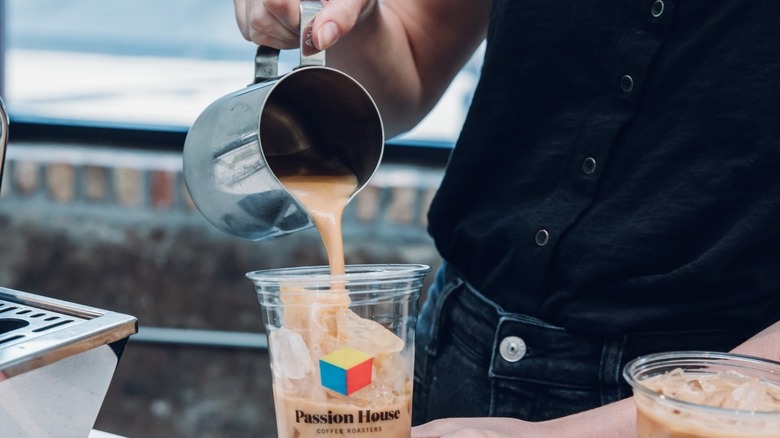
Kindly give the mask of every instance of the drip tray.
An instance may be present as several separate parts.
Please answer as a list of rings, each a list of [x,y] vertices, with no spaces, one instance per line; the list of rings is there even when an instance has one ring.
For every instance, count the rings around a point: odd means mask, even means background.
[[[0,421],[3,437],[87,437],[94,424],[116,367],[129,337],[137,332],[137,319],[131,316],[0,287]]]

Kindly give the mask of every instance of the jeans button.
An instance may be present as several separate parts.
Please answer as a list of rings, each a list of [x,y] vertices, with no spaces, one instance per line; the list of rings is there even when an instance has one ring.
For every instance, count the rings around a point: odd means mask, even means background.
[[[653,4],[651,8],[651,13],[654,18],[658,18],[663,14],[664,10],[664,2],[661,0],[656,0]]]
[[[523,358],[527,350],[525,342],[521,338],[514,336],[509,336],[502,339],[502,340],[499,346],[499,351],[502,358],[506,361],[512,363],[516,362]]]
[[[621,78],[620,82],[620,86],[623,92],[628,93],[632,91],[634,87],[634,82],[633,78],[629,75],[623,75]]]
[[[593,157],[589,157],[584,160],[582,167],[583,172],[588,175],[590,175],[594,173],[596,169],[596,161]]]
[[[544,246],[548,243],[549,239],[549,232],[545,229],[539,229],[535,235],[535,243],[540,247]]]

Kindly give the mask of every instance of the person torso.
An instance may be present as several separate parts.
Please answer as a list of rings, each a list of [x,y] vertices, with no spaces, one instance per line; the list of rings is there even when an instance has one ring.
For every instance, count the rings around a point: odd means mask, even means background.
[[[507,310],[534,315],[562,326],[600,332],[766,323],[780,318],[780,276],[774,273],[780,263],[780,93],[780,3],[773,0],[753,1],[713,0],[601,0],[585,2],[494,0],[481,80],[442,185],[429,213],[429,228],[441,254],[475,286]]]

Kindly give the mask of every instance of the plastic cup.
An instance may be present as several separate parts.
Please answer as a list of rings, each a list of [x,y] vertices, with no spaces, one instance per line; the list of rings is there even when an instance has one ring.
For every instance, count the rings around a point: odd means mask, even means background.
[[[345,275],[330,275],[328,266],[275,269],[251,272],[246,275],[254,283],[263,314],[265,329],[268,336],[278,437],[283,438],[331,437],[372,438],[397,438],[410,437],[414,359],[414,340],[418,300],[424,278],[431,268],[424,265],[347,265]]]
[[[640,357],[628,363],[624,369],[623,376],[632,387],[637,411],[637,430],[639,438],[776,438],[780,437],[780,398],[774,399],[772,395],[780,397],[780,363],[760,358],[726,353],[684,351],[658,353]],[[649,382],[661,378],[666,379],[667,385],[662,391],[649,389]],[[765,404],[759,410],[747,407],[760,400],[769,402],[770,407]]]

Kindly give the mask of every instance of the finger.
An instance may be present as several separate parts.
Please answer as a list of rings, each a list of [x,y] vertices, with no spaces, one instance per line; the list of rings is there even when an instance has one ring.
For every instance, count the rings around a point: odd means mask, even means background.
[[[239,30],[244,38],[251,41],[248,28],[248,23],[246,15],[246,8],[247,8],[245,0],[234,0],[234,5],[235,17]]]
[[[332,46],[341,38],[353,29],[360,18],[366,15],[375,5],[375,0],[323,0],[323,6],[322,10],[318,15],[312,27],[313,33],[313,42],[316,48],[320,50],[324,50]]]
[[[292,38],[278,38],[268,34],[250,31],[250,40],[256,44],[261,46],[265,46],[280,49],[294,49],[299,47],[300,42],[296,35]]]
[[[246,4],[246,19],[248,22],[248,29],[249,39],[259,45],[267,45],[281,49],[287,49],[297,47],[299,38],[297,33],[290,30],[289,17],[283,19],[289,22],[283,23],[277,16],[282,16],[284,8],[290,9],[289,5],[285,6],[287,3],[282,0],[273,0],[271,7],[277,15],[272,14],[265,6],[266,1],[260,0],[248,0]],[[288,2],[293,4],[298,2]]]
[[[252,40],[258,45],[262,46],[275,48],[284,50],[289,49],[295,49],[299,47],[299,41],[297,38],[293,40],[281,40],[271,37],[267,35],[264,35]]]
[[[267,12],[277,20],[288,31],[296,35],[300,35],[300,7],[298,1],[282,0],[264,0],[263,3]]]

